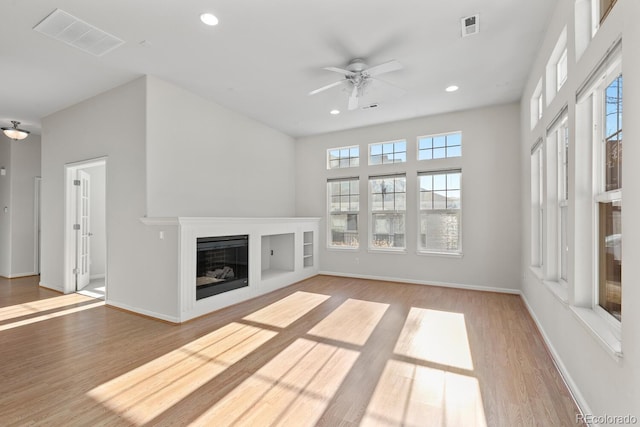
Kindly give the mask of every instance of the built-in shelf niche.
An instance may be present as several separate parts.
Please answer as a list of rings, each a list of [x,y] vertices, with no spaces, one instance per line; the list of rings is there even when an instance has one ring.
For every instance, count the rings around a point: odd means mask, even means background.
[[[303,233],[303,267],[312,267],[314,264],[314,255],[313,232],[309,231]]]
[[[294,233],[263,235],[261,239],[261,272],[263,280],[275,277],[295,270],[295,253],[294,249],[295,235]]]

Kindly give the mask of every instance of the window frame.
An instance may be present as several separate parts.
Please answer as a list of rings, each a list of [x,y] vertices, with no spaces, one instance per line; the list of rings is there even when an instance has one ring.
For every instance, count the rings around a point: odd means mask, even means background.
[[[531,189],[530,193],[531,209],[531,245],[530,264],[532,268],[539,270],[541,275],[542,270],[545,266],[544,260],[546,252],[545,247],[546,243],[545,238],[545,221],[544,219],[546,210],[544,194],[545,176],[544,142],[543,138],[538,138],[531,148],[531,154],[530,161],[531,169],[530,173],[531,177]]]
[[[361,208],[360,179],[358,175],[354,177],[331,178],[327,179],[327,190],[326,194],[327,208],[326,210],[327,214],[327,248],[334,250],[349,250],[351,251],[360,249],[360,206]],[[358,244],[354,246],[352,245],[334,245],[333,242],[332,215],[336,213],[332,211],[332,199],[331,184],[336,182],[341,183],[345,181],[352,182],[356,181],[356,187],[358,190],[358,210],[356,211],[349,210],[345,211],[340,210],[337,213],[345,215],[356,215],[356,235],[358,239]],[[353,194],[351,191],[347,194],[350,198]],[[349,207],[351,207],[351,200],[349,203]],[[343,196],[342,192],[339,196]]]
[[[427,255],[437,255],[456,256],[460,257],[463,255],[462,236],[463,231],[462,222],[463,214],[462,201],[463,176],[461,167],[460,168],[444,169],[424,171],[419,171],[417,174],[417,245],[417,253]],[[422,235],[421,231],[422,217],[423,212],[436,211],[440,211],[444,212],[456,210],[458,214],[457,250],[453,251],[437,250],[428,249],[422,245]],[[445,175],[445,179],[448,187],[448,179],[447,174],[456,173],[459,175],[459,188],[451,190],[459,192],[459,208],[429,209],[422,209],[422,203],[420,179],[423,176]],[[450,191],[446,187],[445,191]],[[431,191],[436,192],[433,189]]]
[[[368,166],[373,166],[390,165],[407,162],[407,141],[404,139],[396,139],[398,140],[393,140],[381,142],[377,142],[368,144]],[[389,144],[393,144],[393,151],[390,153],[384,153],[384,146]],[[384,162],[384,154],[392,154],[394,158],[394,161],[388,162]],[[376,146],[381,146],[381,153],[373,155],[371,150]],[[381,159],[381,163],[374,163],[371,157],[379,155]],[[404,144],[404,151],[396,151],[396,144],[400,144]],[[398,161],[395,160],[396,155],[402,154],[404,152],[404,160]]]
[[[353,145],[349,146],[337,147],[327,149],[326,160],[326,166],[327,170],[344,169],[360,166],[360,149],[359,145]],[[338,151],[349,150],[349,154],[348,157],[343,158],[340,154],[337,159],[332,159],[330,153],[337,150]],[[340,164],[342,160],[346,160],[344,159],[348,160],[349,166],[343,166],[331,167],[331,161],[338,161],[338,164]],[[358,149],[358,157],[352,157],[351,155],[351,149]],[[353,159],[357,159],[357,165],[351,165]]]
[[[370,175],[368,179],[368,250],[371,252],[383,252],[406,253],[407,249],[407,228],[406,224],[407,218],[407,211],[406,207],[407,203],[407,185],[406,172],[398,173],[380,175]],[[404,243],[403,247],[382,247],[374,246],[374,230],[375,224],[374,215],[379,214],[384,214],[389,213],[402,214],[404,217],[403,221],[404,225],[403,233]],[[373,194],[373,180],[395,179],[398,178],[404,178],[404,188],[405,202],[403,210],[394,209],[394,211],[382,210],[374,210]],[[395,191],[395,182],[394,185],[394,208],[396,207],[395,195],[400,193]],[[386,194],[384,192],[380,194]]]
[[[462,131],[452,131],[452,132],[424,135],[416,137],[416,159],[420,162],[432,160],[436,160],[447,159],[453,158],[462,157]],[[432,138],[432,143],[431,148],[420,149],[421,140],[427,139]],[[442,147],[434,147],[433,140],[439,137],[445,137],[445,145]],[[458,135],[460,142],[458,145],[448,145],[448,137]],[[437,149],[443,149],[445,154],[444,157],[434,157],[433,152]],[[460,155],[448,155],[449,148],[455,148],[459,147]],[[420,157],[421,152],[431,150],[431,157],[422,159]]]

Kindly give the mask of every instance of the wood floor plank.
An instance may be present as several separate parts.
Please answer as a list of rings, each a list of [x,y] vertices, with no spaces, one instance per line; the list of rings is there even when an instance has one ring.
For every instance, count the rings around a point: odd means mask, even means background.
[[[0,426],[103,426],[209,425],[224,426],[359,426],[505,426],[534,425],[575,426],[578,411],[520,297],[512,295],[320,275],[272,293],[177,326],[117,310],[83,296],[60,294],[38,287],[38,277],[0,280]]]

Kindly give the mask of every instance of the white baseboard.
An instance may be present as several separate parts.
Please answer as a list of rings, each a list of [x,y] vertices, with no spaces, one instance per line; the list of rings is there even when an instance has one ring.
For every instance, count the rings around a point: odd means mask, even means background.
[[[453,288],[471,290],[492,292],[521,295],[521,291],[518,289],[503,288],[486,286],[461,284],[455,283],[431,281],[417,280],[402,278],[388,277],[368,275],[323,271],[321,271],[317,274],[354,278],[374,280],[398,282],[405,283]]]
[[[6,276],[3,276],[9,279],[25,277],[34,276],[38,275],[37,273],[33,272],[29,272],[25,273],[22,273],[10,274]]]
[[[179,317],[169,316],[155,312],[138,308],[132,307],[122,303],[107,299],[105,302],[107,306],[112,306],[127,311],[158,319],[177,324],[181,323]]]
[[[555,364],[572,395],[574,400],[582,414],[593,414],[580,390],[570,374],[552,343],[535,313],[529,303],[524,293],[522,293],[521,296],[530,315],[534,321],[544,340],[550,352]]]

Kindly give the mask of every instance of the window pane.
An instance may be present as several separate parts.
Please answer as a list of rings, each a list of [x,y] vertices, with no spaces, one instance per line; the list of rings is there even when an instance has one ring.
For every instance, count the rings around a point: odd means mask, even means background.
[[[380,144],[375,144],[370,146],[371,152],[370,154],[373,155],[378,155],[382,154],[382,145]]]
[[[461,133],[453,133],[455,134],[450,134],[446,136],[447,142],[447,146],[449,147],[456,146],[460,146],[461,144]]]
[[[460,215],[460,211],[449,211],[447,212],[422,212],[420,216],[420,245],[422,249],[437,252],[459,252],[460,248],[459,233]]]
[[[358,157],[359,149],[358,147],[344,147],[342,148],[331,149],[327,151],[328,159],[328,165],[329,169],[340,168],[346,168],[358,165],[359,161]]]
[[[357,158],[351,158],[350,161],[350,167],[355,167],[359,166],[359,158],[355,157]]]
[[[394,193],[387,193],[383,195],[383,209],[386,210],[395,210],[394,199]]]
[[[377,248],[404,248],[405,244],[404,231],[405,227],[404,220],[404,214],[393,213],[395,214],[373,214],[372,233],[372,247]]]
[[[394,145],[394,150],[396,153],[401,152],[406,152],[406,142],[404,141],[399,141],[401,142],[396,142]]]
[[[621,290],[622,252],[621,215],[621,203],[612,202],[614,203],[599,203],[599,243],[598,247],[599,257],[599,305],[616,318],[621,321]]]
[[[396,153],[394,157],[394,162],[398,163],[399,162],[406,162],[406,153],[404,152],[402,153]]]
[[[398,210],[405,210],[406,208],[406,194],[404,193],[396,193],[395,196],[395,209]]]
[[[433,208],[436,209],[445,209],[446,207],[446,193],[444,192],[434,192],[433,195]]]
[[[420,195],[420,208],[421,210],[428,209],[432,209],[432,192],[421,192]]]
[[[394,152],[394,144],[392,143],[386,143],[384,144],[383,145],[383,154],[389,154]]]
[[[372,155],[371,157],[370,164],[373,165],[377,165],[382,164],[382,156],[380,155]]]
[[[330,218],[330,224],[331,246],[356,247],[359,245],[358,238],[357,219],[357,215],[348,214],[332,214]]]
[[[447,189],[451,190],[454,189],[460,189],[460,173],[448,173],[447,176]]]
[[[352,195],[350,198],[350,202],[349,211],[354,212],[358,212],[359,210],[359,195]]]
[[[341,246],[358,247],[357,214],[347,212],[359,212],[359,196],[352,193],[351,189],[358,190],[358,179],[344,179],[346,180],[333,181],[329,182],[327,187],[329,194],[329,219],[328,223],[329,231],[330,246]]]
[[[448,147],[446,151],[446,157],[460,157],[461,155],[461,148],[460,146],[457,146],[453,147]]]
[[[446,174],[436,174],[438,175],[433,175],[433,181],[434,181],[433,185],[434,190],[445,190],[446,188]]]
[[[331,169],[336,168],[338,168],[340,164],[338,159],[334,160],[330,160],[330,167]]]
[[[419,149],[421,150],[428,149],[432,148],[432,138],[420,138],[419,141]]]
[[[373,194],[372,197],[372,210],[375,211],[380,211],[383,209],[382,194]]]
[[[359,157],[359,147],[351,147],[349,151],[349,156],[353,158],[355,158]]]
[[[434,159],[445,158],[446,156],[446,149],[444,148],[438,148],[433,150],[433,157]]]
[[[429,191],[433,189],[433,185],[432,183],[433,179],[433,175],[424,175],[419,177],[420,181],[420,190],[422,190]]]
[[[419,153],[418,160],[427,160],[432,159],[432,150],[428,149],[430,150],[420,150]]]

